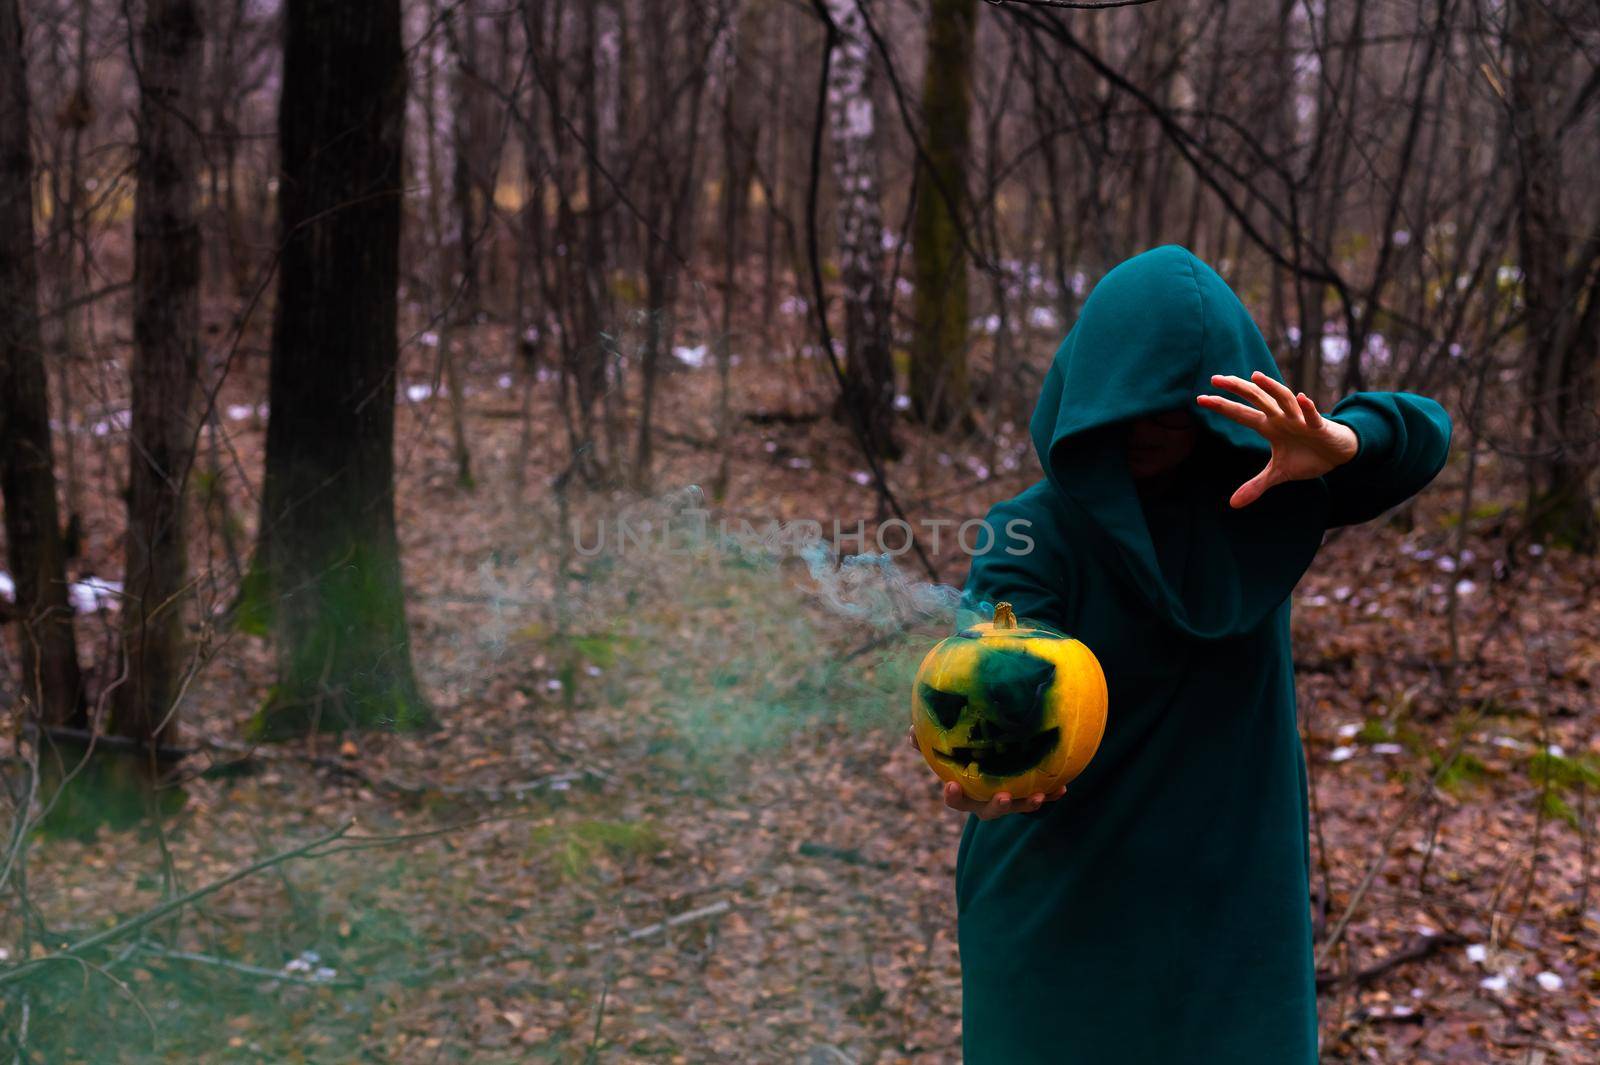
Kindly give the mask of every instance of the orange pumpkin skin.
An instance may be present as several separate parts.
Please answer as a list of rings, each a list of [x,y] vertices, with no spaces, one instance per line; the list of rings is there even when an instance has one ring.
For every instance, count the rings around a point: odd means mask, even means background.
[[[1107,710],[1107,685],[1098,660],[1082,642],[1044,630],[1018,626],[1009,603],[999,603],[993,621],[971,626],[935,645],[920,665],[912,693],[912,730],[924,758],[940,778],[957,783],[969,798],[984,802],[1003,790],[1015,798],[1051,793],[1080,774],[1092,759],[1104,734]]]

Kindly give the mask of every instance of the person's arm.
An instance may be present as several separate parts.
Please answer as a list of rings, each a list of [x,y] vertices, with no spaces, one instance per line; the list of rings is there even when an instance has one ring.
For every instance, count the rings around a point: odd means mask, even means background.
[[[1439,472],[1447,458],[1451,426],[1449,417],[1436,401],[1407,392],[1359,392],[1344,398],[1324,417],[1306,394],[1292,392],[1281,382],[1258,370],[1249,380],[1227,375],[1212,376],[1212,383],[1241,397],[1246,403],[1211,395],[1197,396],[1197,403],[1261,434],[1271,444],[1271,455],[1263,470],[1237,489],[1229,501],[1234,508],[1248,506],[1276,484],[1320,478],[1330,493],[1328,527],[1367,521],[1415,494]]]
[[[1431,482],[1445,464],[1451,438],[1452,422],[1442,406],[1428,397],[1404,392],[1357,392],[1338,402],[1327,417],[1354,430],[1359,444],[1355,457],[1322,477],[1330,493],[1329,527],[1353,524],[1370,520],[1405,501]]]
[[[1046,545],[1054,542],[1052,530],[1042,530],[1030,524],[1037,516],[1011,499],[992,506],[985,519],[991,532],[985,551],[973,557],[962,598],[963,607],[977,611],[1003,601],[1010,603],[1016,616],[1063,632],[1065,619],[1060,587],[1062,576],[1060,562]],[[957,783],[946,782],[942,793],[946,805],[955,810],[974,814],[984,821],[1015,814],[1030,817],[1044,816],[1046,804],[1063,797],[1065,785],[1052,793],[1016,796],[1001,791],[985,803],[968,798]],[[1055,574],[1054,582],[1046,574]]]

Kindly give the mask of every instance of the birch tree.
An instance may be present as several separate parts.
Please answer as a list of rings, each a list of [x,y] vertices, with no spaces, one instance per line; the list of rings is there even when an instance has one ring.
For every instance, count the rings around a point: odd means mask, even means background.
[[[883,241],[877,123],[872,95],[873,69],[871,47],[860,5],[871,0],[826,0],[836,31],[828,72],[829,129],[837,201],[838,249],[844,292],[846,372],[839,414],[859,420],[868,442],[879,454],[892,457],[899,452],[893,437],[894,374],[882,258]]]

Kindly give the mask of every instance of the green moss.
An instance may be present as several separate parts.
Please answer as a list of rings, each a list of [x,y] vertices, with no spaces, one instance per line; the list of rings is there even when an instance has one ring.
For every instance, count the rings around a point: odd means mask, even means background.
[[[1472,786],[1481,783],[1491,772],[1484,762],[1469,752],[1462,751],[1446,762],[1443,754],[1435,752],[1429,760],[1433,763],[1436,786],[1451,794],[1458,795]]]
[[[1547,783],[1557,788],[1574,790],[1581,786],[1600,789],[1600,760],[1592,756],[1569,757],[1541,750],[1530,757],[1528,768],[1530,778],[1537,783]]]
[[[1393,736],[1389,726],[1380,718],[1369,718],[1363,725],[1355,738],[1364,743],[1370,744],[1391,741]]]
[[[562,879],[579,879],[589,876],[602,854],[618,859],[647,856],[662,849],[666,842],[657,827],[650,822],[617,821],[587,819],[570,823],[541,826],[534,831],[529,846],[535,854],[552,865]]]
[[[1540,804],[1544,816],[1553,820],[1560,820],[1565,822],[1575,829],[1580,827],[1577,813],[1569,803],[1557,792],[1553,790],[1547,790],[1540,795]]]

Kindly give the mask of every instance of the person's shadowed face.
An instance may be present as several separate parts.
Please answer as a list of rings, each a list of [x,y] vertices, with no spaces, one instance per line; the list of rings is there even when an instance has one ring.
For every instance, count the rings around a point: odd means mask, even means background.
[[[1170,471],[1180,464],[1195,450],[1199,428],[1196,419],[1186,410],[1177,408],[1134,419],[1127,423],[1126,448],[1127,465],[1132,478],[1145,479]]]

